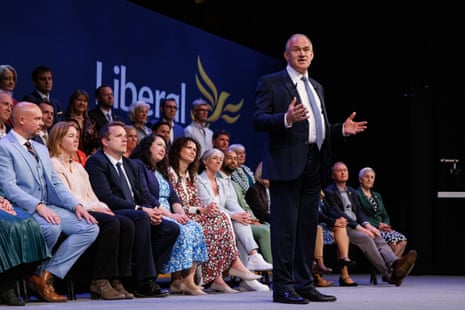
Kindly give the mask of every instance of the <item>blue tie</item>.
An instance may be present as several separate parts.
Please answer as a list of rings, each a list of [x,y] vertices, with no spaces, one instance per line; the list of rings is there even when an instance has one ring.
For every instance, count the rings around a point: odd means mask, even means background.
[[[304,75],[301,79],[304,83],[308,97],[312,110],[314,116],[316,131],[316,135],[317,139],[316,144],[320,150],[323,142],[323,125],[322,123],[320,110],[317,104],[314,96],[312,90],[311,92],[310,85],[308,80]]]
[[[116,164],[117,168],[119,177],[120,177],[122,188],[123,193],[126,199],[130,201],[134,201],[128,182],[121,166],[121,163],[119,162]]]

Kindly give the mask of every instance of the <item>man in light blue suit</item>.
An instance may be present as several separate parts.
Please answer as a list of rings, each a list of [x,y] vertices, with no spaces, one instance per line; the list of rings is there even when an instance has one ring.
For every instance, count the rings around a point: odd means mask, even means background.
[[[6,197],[15,205],[29,212],[40,225],[49,249],[53,249],[61,233],[63,233],[68,237],[60,244],[52,258],[44,262],[29,279],[28,284],[37,293],[40,298],[50,302],[64,302],[67,298],[56,293],[53,286],[54,276],[63,279],[74,264],[78,259],[97,237],[99,230],[97,222],[59,180],[52,166],[47,148],[43,145],[30,139],[37,135],[42,125],[42,113],[38,105],[30,102],[20,102],[14,108],[12,114],[13,128],[5,137],[0,140],[0,188]]]

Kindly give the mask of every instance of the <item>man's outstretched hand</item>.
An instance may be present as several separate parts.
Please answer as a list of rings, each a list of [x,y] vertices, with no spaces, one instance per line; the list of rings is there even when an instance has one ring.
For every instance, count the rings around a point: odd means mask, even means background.
[[[355,135],[364,131],[367,127],[367,121],[365,121],[355,122],[354,119],[356,115],[356,112],[352,112],[352,114],[347,118],[343,124],[343,134],[346,135]]]

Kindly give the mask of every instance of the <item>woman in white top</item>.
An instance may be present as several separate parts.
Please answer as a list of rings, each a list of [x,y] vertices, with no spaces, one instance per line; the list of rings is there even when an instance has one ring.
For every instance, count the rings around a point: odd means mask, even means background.
[[[61,121],[55,124],[52,128],[47,143],[52,163],[58,176],[84,207],[97,219],[100,230],[98,237],[86,253],[91,253],[93,258],[90,272],[91,278],[90,292],[93,299],[98,298],[111,300],[118,299],[131,299],[135,296],[125,290],[121,280],[131,278],[131,264],[135,230],[133,222],[128,218],[122,215],[116,214],[104,203],[99,200],[92,188],[87,171],[81,164],[73,160],[72,156],[76,153],[79,143],[79,129],[74,122]]]

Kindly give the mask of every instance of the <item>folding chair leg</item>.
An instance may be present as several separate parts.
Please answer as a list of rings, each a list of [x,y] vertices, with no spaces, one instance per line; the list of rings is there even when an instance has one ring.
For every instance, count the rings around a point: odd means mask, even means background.
[[[377,272],[375,268],[373,266],[371,269],[370,280],[370,284],[377,285],[378,283],[377,276]]]

